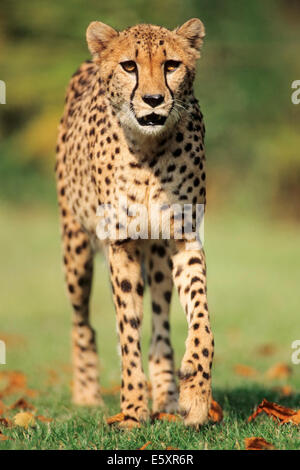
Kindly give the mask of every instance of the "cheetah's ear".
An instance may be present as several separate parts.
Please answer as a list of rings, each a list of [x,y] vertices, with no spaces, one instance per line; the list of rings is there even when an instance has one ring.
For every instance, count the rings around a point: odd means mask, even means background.
[[[101,51],[105,49],[110,41],[117,36],[118,36],[118,32],[111,27],[101,22],[94,21],[87,27],[86,37],[89,49],[93,56],[98,56]]]
[[[175,33],[187,39],[191,47],[199,51],[203,42],[203,39],[205,35],[205,28],[202,22],[197,18],[192,18],[181,26],[175,30]]]

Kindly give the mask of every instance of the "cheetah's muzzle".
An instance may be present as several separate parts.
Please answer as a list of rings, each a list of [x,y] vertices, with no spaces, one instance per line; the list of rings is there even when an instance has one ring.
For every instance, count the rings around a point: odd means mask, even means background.
[[[155,113],[152,113],[150,114],[137,119],[139,124],[143,126],[149,126],[164,125],[166,121],[167,117],[165,116],[159,115]]]

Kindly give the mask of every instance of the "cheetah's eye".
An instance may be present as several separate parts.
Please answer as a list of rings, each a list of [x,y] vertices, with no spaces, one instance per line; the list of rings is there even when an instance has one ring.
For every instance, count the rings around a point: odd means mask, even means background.
[[[137,68],[136,63],[133,61],[123,61],[125,62],[121,62],[120,64],[125,71],[129,73],[133,73],[136,72]]]
[[[168,73],[175,71],[180,65],[182,63],[179,61],[173,60],[169,60],[165,62],[165,71]]]

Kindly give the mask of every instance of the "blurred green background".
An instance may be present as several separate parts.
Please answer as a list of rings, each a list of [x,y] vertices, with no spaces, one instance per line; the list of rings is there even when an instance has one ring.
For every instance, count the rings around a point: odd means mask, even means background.
[[[291,83],[300,77],[300,4],[298,0],[111,0],[107,2],[96,0],[0,0],[0,77],[7,85],[7,105],[0,105],[0,282],[2,293],[0,308],[0,337],[7,342],[7,369],[17,368],[28,374],[30,384],[39,389],[45,388],[47,374],[51,368],[62,373],[62,382],[48,398],[58,397],[62,386],[65,392],[70,379],[70,371],[62,366],[69,363],[71,312],[65,293],[60,263],[61,258],[54,178],[54,155],[57,127],[63,108],[65,90],[70,76],[89,55],[84,32],[91,21],[100,20],[120,29],[143,21],[174,28],[192,17],[199,17],[205,24],[207,34],[198,68],[195,90],[205,117],[208,185],[208,201],[206,221],[206,244],[209,296],[216,347],[214,379],[218,399],[230,409],[226,390],[237,386],[241,392],[247,388],[246,379],[234,375],[234,365],[240,362],[258,369],[257,389],[274,386],[265,379],[265,370],[276,362],[283,361],[292,366],[294,372],[289,383],[300,390],[299,368],[290,362],[292,340],[299,339],[300,211],[300,107],[291,103]],[[92,321],[99,332],[102,383],[107,386],[118,381],[120,376],[116,346],[115,321],[107,277],[103,277],[104,261],[99,257],[94,290]],[[186,320],[175,295],[172,307],[172,332],[177,367],[184,350]],[[146,301],[143,348],[148,346],[150,332],[149,298],[147,292]],[[274,345],[274,356],[261,357],[255,350],[265,344]]]
[[[194,16],[201,18],[206,27],[207,34],[199,66],[195,89],[205,116],[207,129],[206,145],[207,149],[210,198],[210,205],[237,202],[244,208],[251,204],[281,217],[283,213],[297,219],[300,215],[300,153],[300,107],[291,103],[291,82],[300,77],[299,47],[300,39],[300,3],[296,0],[240,0],[148,0],[111,0],[107,2],[96,0],[54,0],[41,2],[37,0],[2,0],[0,20],[0,78],[7,84],[7,104],[0,107],[0,196],[6,200],[21,203],[52,202],[55,198],[53,188],[53,165],[57,124],[62,112],[65,89],[70,76],[81,62],[89,57],[85,39],[85,31],[90,21],[100,20],[120,29],[141,22],[149,22],[173,28]]]

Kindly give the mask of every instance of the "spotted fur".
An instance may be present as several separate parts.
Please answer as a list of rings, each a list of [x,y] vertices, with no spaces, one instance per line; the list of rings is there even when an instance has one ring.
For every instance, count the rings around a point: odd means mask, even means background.
[[[56,174],[62,229],[64,267],[68,292],[73,309],[73,362],[74,370],[73,401],[79,404],[102,404],[98,376],[98,362],[94,332],[89,322],[89,299],[92,279],[94,254],[102,246],[96,235],[98,219],[96,212],[100,203],[116,206],[120,197],[125,196],[133,203],[143,203],[150,209],[151,204],[205,204],[205,181],[204,126],[202,114],[193,93],[195,66],[204,35],[203,24],[195,18],[173,31],[150,25],[139,25],[120,32],[98,22],[91,23],[87,31],[87,41],[94,60],[83,63],[73,76],[68,87],[64,114],[60,124],[57,152]],[[149,418],[146,380],[142,365],[140,338],[144,284],[142,269],[144,263],[152,298],[153,330],[149,354],[149,367],[152,386],[152,407],[155,412],[175,412],[179,408],[187,425],[199,426],[207,420],[211,397],[211,370],[213,354],[213,338],[210,326],[206,294],[206,269],[203,249],[186,250],[186,239],[174,239],[174,218],[170,240],[143,240],[122,237],[120,224],[116,227],[121,239],[110,239],[103,243],[109,266],[120,342],[122,369],[121,408],[125,415],[125,426],[132,427]],[[173,283],[177,290],[189,324],[186,348],[179,374],[179,399],[174,371],[173,352],[170,340],[169,310]]]

